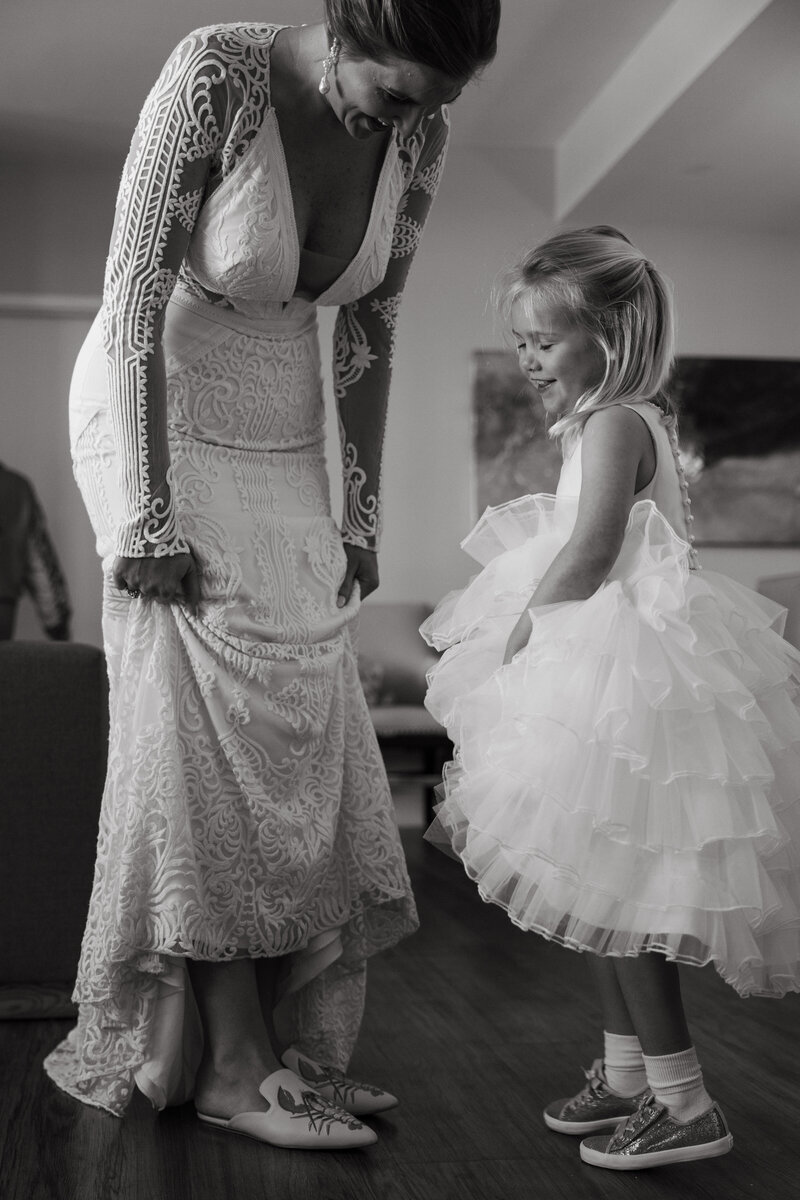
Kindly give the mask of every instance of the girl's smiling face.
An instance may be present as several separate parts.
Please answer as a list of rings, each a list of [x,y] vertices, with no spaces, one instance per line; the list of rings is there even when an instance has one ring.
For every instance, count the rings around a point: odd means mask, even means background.
[[[558,418],[571,412],[582,395],[601,381],[605,373],[605,359],[602,351],[581,328],[569,323],[565,317],[554,310],[517,300],[511,310],[512,331],[516,344],[520,369],[537,391],[548,414]]]

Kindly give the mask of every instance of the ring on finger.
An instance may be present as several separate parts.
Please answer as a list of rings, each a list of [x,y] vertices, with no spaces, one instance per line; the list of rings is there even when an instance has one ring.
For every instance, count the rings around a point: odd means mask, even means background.
[[[138,598],[142,595],[139,589],[126,587],[126,591],[128,596],[132,598]]]

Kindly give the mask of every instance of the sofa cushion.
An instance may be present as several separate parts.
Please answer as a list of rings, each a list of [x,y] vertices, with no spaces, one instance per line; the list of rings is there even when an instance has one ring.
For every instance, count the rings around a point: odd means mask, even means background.
[[[440,739],[446,736],[442,727],[425,708],[417,705],[393,705],[377,707],[371,713],[372,721],[379,741],[385,738],[418,738],[433,737]]]
[[[785,607],[787,611],[786,621],[783,636],[796,647],[800,647],[800,573],[763,578],[758,581],[757,590],[762,594]]]
[[[426,689],[426,673],[438,660],[436,653],[428,647],[419,634],[419,627],[431,612],[430,606],[420,603],[394,603],[372,602],[368,600],[360,609],[356,639],[356,647],[363,681],[365,673],[379,666],[382,673],[379,688],[372,688],[372,694],[377,694],[377,700],[371,700],[368,692],[368,703],[382,705],[422,705]],[[365,692],[371,687],[368,677]]]
[[[108,709],[105,661],[101,650],[87,645],[49,642],[9,642],[0,644],[0,836],[5,864],[0,876],[0,910],[4,933],[0,969],[0,985],[74,980],[91,887],[100,804],[104,782],[108,740]]]

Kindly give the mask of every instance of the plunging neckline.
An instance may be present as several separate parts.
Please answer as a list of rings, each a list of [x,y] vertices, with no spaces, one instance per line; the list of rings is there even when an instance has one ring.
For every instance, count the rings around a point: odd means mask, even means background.
[[[287,264],[286,279],[291,282],[291,294],[288,300],[282,302],[284,306],[296,300],[313,305],[323,305],[329,301],[330,294],[346,283],[362,262],[372,239],[390,175],[397,162],[398,136],[395,128],[385,150],[363,237],[355,254],[335,279],[315,297],[309,298],[296,294],[299,282],[301,252],[290,177],[276,110],[272,102],[271,87],[271,56],[277,35],[285,29],[295,29],[299,27],[287,25],[273,27],[273,34],[268,46],[266,91],[267,100],[262,121],[249,146],[229,174],[209,196],[205,207],[211,207],[234,186],[243,172],[266,160],[274,171],[275,187],[284,230]],[[274,154],[259,154],[263,143],[269,143],[269,134]]]
[[[390,166],[396,156],[396,130],[392,131],[392,137],[387,145],[376,185],[364,234],[355,254],[335,279],[315,298],[309,299],[297,294],[299,279],[301,246],[299,240],[290,178],[276,110],[270,102],[262,127],[271,123],[274,127],[274,144],[278,169],[278,177],[283,193],[282,199],[289,219],[291,237],[288,246],[291,256],[293,285],[291,300],[298,299],[316,305],[324,303],[326,296],[345,280],[360,261],[372,237]],[[254,141],[253,147],[262,135],[260,130]]]

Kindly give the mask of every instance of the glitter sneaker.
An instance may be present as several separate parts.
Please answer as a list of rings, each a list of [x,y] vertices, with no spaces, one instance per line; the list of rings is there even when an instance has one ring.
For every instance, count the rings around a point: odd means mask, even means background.
[[[721,1111],[716,1104],[695,1119],[683,1123],[670,1116],[668,1110],[650,1094],[645,1094],[638,1111],[611,1135],[587,1138],[580,1144],[580,1158],[590,1165],[617,1170],[636,1170],[679,1162],[687,1162],[723,1155],[732,1149],[733,1140]]]
[[[584,1070],[587,1082],[581,1091],[572,1098],[557,1100],[548,1105],[542,1114],[548,1127],[558,1132],[573,1135],[582,1135],[606,1129],[613,1129],[635,1113],[646,1094],[646,1090],[630,1098],[618,1096],[609,1089],[604,1073],[602,1059],[596,1059],[588,1071]]]

